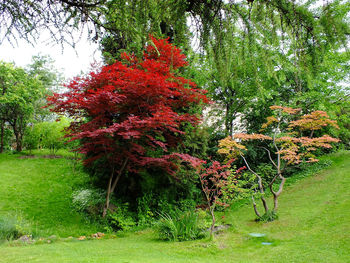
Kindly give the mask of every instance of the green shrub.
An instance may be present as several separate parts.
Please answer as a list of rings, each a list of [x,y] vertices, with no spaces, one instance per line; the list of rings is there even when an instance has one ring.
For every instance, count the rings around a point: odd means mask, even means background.
[[[12,240],[17,239],[25,233],[21,233],[21,230],[15,217],[6,216],[2,216],[1,218],[0,216],[0,241],[7,240]]]
[[[195,210],[197,204],[195,200],[191,199],[174,199],[175,197],[170,193],[164,192],[162,193],[155,194],[151,192],[146,193],[141,197],[137,199],[137,220],[139,226],[148,226],[153,225],[160,218],[160,214],[167,214],[172,212],[177,209],[184,211]]]
[[[108,232],[112,232],[120,230],[128,230],[136,225],[133,213],[129,209],[129,203],[121,203],[117,201],[112,197],[110,201],[110,209],[107,214],[105,218],[101,217],[102,210],[105,204],[105,192],[101,190],[95,189],[81,189],[73,192],[72,197],[72,205],[75,210],[81,213],[85,213],[88,219],[92,220],[104,226],[104,229]]]
[[[160,214],[161,218],[157,226],[157,231],[159,235],[160,239],[164,240],[175,241],[184,241],[197,239],[205,237],[204,228],[200,224],[200,219],[197,213],[193,211],[181,212],[182,211],[177,211],[170,214],[164,213]]]
[[[24,138],[24,146],[29,150],[33,150],[39,148],[45,148],[50,150],[50,154],[56,154],[58,150],[65,147],[65,142],[68,140],[64,138],[65,132],[65,128],[69,126],[69,121],[67,118],[63,118],[58,122],[43,122],[37,123],[29,127],[27,127]]]
[[[156,198],[152,192],[148,193],[147,193],[140,198],[137,199],[137,210],[138,224],[141,225],[148,225],[152,223],[150,222],[154,222],[155,213],[153,212],[156,204],[153,202],[157,199]]]
[[[278,219],[278,215],[273,211],[267,211],[266,213],[256,219],[257,222],[271,222],[277,219]]]
[[[83,212],[88,214],[91,215],[98,215],[101,211],[102,208],[105,201],[105,195],[102,191],[94,189],[83,189],[73,192],[72,197],[72,205],[75,210],[79,212]]]
[[[319,162],[311,164],[307,163],[301,165],[300,168],[301,171],[297,174],[300,177],[306,177],[311,176],[318,172],[331,166],[333,162],[331,160],[325,159],[321,159]]]
[[[108,211],[105,221],[106,219],[107,226],[104,228],[109,232],[120,230],[124,230],[125,231],[129,230],[136,225],[132,212],[130,212],[128,203],[123,203],[125,204],[120,204],[115,207],[115,209]]]

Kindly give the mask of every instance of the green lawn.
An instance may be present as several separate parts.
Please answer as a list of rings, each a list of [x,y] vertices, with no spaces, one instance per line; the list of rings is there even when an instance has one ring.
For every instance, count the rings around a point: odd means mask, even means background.
[[[157,240],[155,234],[150,230],[127,234],[113,239],[81,241],[74,240],[68,242],[58,241],[51,244],[32,245],[13,247],[6,243],[0,246],[0,262],[350,262],[350,152],[342,152],[329,156],[333,163],[330,168],[313,176],[302,179],[287,187],[280,200],[279,220],[269,223],[255,223],[251,206],[245,206],[226,213],[224,221],[235,226],[218,236],[214,241],[204,240],[185,242],[164,242]],[[78,184],[81,179],[76,179],[71,175],[64,159],[54,160],[41,159],[19,160],[15,157],[0,156],[0,177],[1,181],[0,192],[1,197],[0,206],[1,210],[9,211],[15,207],[28,214],[44,228],[62,235],[71,229],[74,233],[87,232],[92,233],[93,228],[90,224],[84,228],[80,217],[69,210],[66,191],[71,191],[70,183]],[[52,208],[52,204],[47,204],[48,200],[56,200],[55,209],[50,216],[54,220],[62,220],[61,226],[55,226],[44,220],[48,208]],[[264,233],[267,237],[259,238],[250,237],[248,234],[253,232]],[[31,211],[34,204],[42,206],[35,213]],[[51,195],[62,193],[61,199],[55,199]],[[37,174],[40,166],[44,166],[41,176]],[[272,243],[272,245],[262,245],[263,241]],[[58,228],[66,229],[59,233]]]
[[[64,158],[57,159],[37,158],[19,159],[20,155],[8,154],[0,154],[0,215],[8,215],[24,219],[31,227],[33,231],[39,235],[56,235],[65,237],[70,235],[87,234],[96,231],[96,227],[88,223],[82,216],[71,209],[71,199],[72,191],[80,185],[85,184],[88,179],[86,175],[80,172],[72,172],[71,160]]]

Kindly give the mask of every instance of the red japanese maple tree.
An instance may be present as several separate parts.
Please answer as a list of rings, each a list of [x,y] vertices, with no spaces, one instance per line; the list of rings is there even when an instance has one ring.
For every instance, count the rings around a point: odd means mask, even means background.
[[[243,190],[238,185],[237,177],[238,178],[242,170],[246,169],[246,167],[242,167],[236,170],[233,170],[232,163],[234,159],[229,160],[226,164],[222,164],[219,162],[210,160],[209,164],[207,161],[185,154],[171,154],[168,158],[176,159],[189,164],[196,172],[198,176],[202,192],[204,195],[206,204],[210,213],[212,220],[210,228],[210,236],[213,237],[216,221],[215,212],[216,206],[224,207],[228,207],[234,198],[235,192]]]
[[[203,91],[196,87],[195,83],[178,75],[178,69],[187,65],[185,54],[181,54],[181,50],[171,44],[165,39],[157,39],[150,36],[150,43],[146,46],[143,58],[139,59],[132,55],[122,54],[122,61],[118,61],[111,65],[104,66],[99,70],[92,72],[86,77],[77,77],[66,86],[68,91],[62,94],[55,94],[49,98],[49,105],[53,107],[52,111],[61,114],[69,115],[73,120],[70,127],[70,136],[72,140],[81,140],[79,151],[87,156],[85,160],[85,166],[101,159],[109,166],[110,174],[108,182],[106,204],[103,212],[104,216],[108,210],[110,194],[113,193],[120,178],[125,171],[137,172],[142,168],[152,165],[163,167],[169,173],[174,172],[175,165],[169,157],[168,150],[178,144],[182,133],[181,126],[184,122],[196,125],[199,121],[199,116],[189,113],[188,108],[196,104],[207,103],[208,100]],[[146,154],[150,151],[162,149],[163,154],[156,157]]]

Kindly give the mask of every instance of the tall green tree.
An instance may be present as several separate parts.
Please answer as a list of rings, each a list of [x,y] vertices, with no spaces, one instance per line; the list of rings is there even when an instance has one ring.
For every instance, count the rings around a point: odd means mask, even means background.
[[[8,86],[11,81],[12,83],[12,73],[11,75],[12,69],[12,65],[10,64],[6,64],[2,62],[1,64],[0,62],[0,89],[1,97],[5,95]],[[0,107],[0,130],[1,128],[0,135],[0,153],[4,151],[4,147],[5,141],[4,143],[5,137],[5,133],[7,129],[6,121],[7,111],[4,107]]]
[[[44,107],[47,103],[46,96],[50,95],[54,92],[58,92],[60,88],[61,84],[64,80],[63,75],[55,68],[54,64],[54,60],[48,55],[37,54],[33,56],[30,64],[26,66],[26,71],[31,78],[34,78],[41,82],[43,89],[44,94],[34,102],[34,113],[33,117],[35,122],[40,122],[52,120],[54,118],[54,114]]]
[[[232,134],[235,117],[241,113],[246,122],[246,128],[251,131],[257,132],[265,117],[270,115],[269,107],[277,102],[302,107],[306,113],[315,109],[320,108],[320,104],[329,104],[328,94],[341,94],[340,90],[335,83],[340,81],[346,71],[341,69],[349,63],[349,56],[347,52],[340,52],[341,48],[346,48],[347,40],[346,36],[349,32],[348,17],[349,7],[341,1],[334,1],[318,7],[311,7],[318,1],[309,1],[304,4],[297,4],[291,1],[250,1],[249,5],[244,2],[238,3],[233,3],[222,8],[223,15],[220,20],[213,24],[212,36],[208,41],[206,48],[210,71],[207,75],[211,97],[219,102],[223,110],[222,118],[225,124],[225,134]],[[324,22],[327,20],[332,21],[331,25]]]
[[[42,83],[37,79],[30,76],[24,69],[17,67],[10,63],[0,62],[0,79],[1,87],[0,108],[0,117],[3,131],[4,124],[7,123],[11,126],[16,142],[16,150],[21,152],[24,132],[27,125],[33,116],[34,110],[34,105],[35,101],[42,97],[44,89]],[[3,140],[1,148],[3,150]],[[1,134],[3,136],[2,131]]]
[[[106,62],[112,62],[123,51],[133,52],[138,55],[149,33],[159,36],[169,36],[175,44],[185,50],[190,50],[191,33],[199,41],[203,57],[209,57],[213,72],[213,80],[209,81],[213,95],[228,108],[225,120],[227,133],[230,133],[234,117],[242,111],[249,122],[253,119],[259,122],[270,114],[267,107],[280,101],[308,109],[307,105],[317,97],[311,94],[319,94],[319,78],[324,72],[321,65],[325,63],[326,54],[347,46],[349,31],[349,6],[346,0],[321,1],[317,0],[300,1],[284,0],[249,0],[245,1],[223,0],[167,0],[163,1],[149,0],[99,0],[19,1],[7,0],[0,4],[0,25],[5,38],[13,39],[16,33],[25,38],[34,37],[39,28],[47,27],[56,41],[75,43],[70,38],[74,29],[87,28],[91,39],[99,41]],[[228,57],[241,60],[234,63]],[[251,91],[259,96],[251,98]],[[261,126],[257,122],[252,129]],[[62,34],[57,38],[57,31]],[[217,89],[220,95],[216,94]]]

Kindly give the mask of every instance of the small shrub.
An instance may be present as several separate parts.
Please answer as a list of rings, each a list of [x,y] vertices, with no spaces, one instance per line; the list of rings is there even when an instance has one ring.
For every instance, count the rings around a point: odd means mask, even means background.
[[[74,192],[73,191],[72,200],[72,205],[75,210],[79,212],[83,212],[88,214],[91,215],[95,215],[99,214],[104,203],[104,194],[102,191],[93,189],[84,189],[82,190],[78,190]]]
[[[12,240],[17,239],[25,233],[21,233],[20,228],[18,224],[17,219],[14,217],[7,216],[5,217],[0,217],[0,241],[3,240]]]
[[[271,181],[274,177],[276,173],[272,164],[264,163],[262,163],[257,166],[256,171],[262,178],[263,180],[263,184],[265,188],[268,188],[268,182],[272,182]]]
[[[177,209],[184,211],[195,210],[197,204],[195,200],[191,199],[185,199],[177,198],[170,193],[165,190],[164,192],[160,193],[156,193],[150,192],[146,193],[141,197],[137,199],[137,222],[139,226],[151,226],[155,224],[159,219],[161,214],[167,214],[172,212]]]
[[[109,210],[105,218],[107,226],[105,228],[108,232],[112,232],[118,230],[129,230],[136,225],[136,223],[131,212],[129,210],[128,203],[124,203],[126,204],[118,205],[113,211]]]
[[[257,222],[271,222],[277,219],[278,219],[278,215],[273,211],[267,211],[266,213],[256,219]]]
[[[178,206],[183,211],[194,211],[196,207],[197,204],[195,200],[191,199],[182,199],[177,202]]]
[[[184,241],[197,239],[205,237],[204,229],[200,226],[200,222],[199,217],[197,213],[192,211],[182,212],[177,211],[172,214],[165,214],[167,213],[160,214],[161,218],[157,226],[157,231],[159,235],[160,239],[164,240],[175,241]]]
[[[154,201],[158,199],[155,197],[153,193],[148,193],[137,199],[137,210],[138,224],[141,225],[146,225],[150,224],[150,222],[154,221],[155,214],[152,211],[156,205]]]

